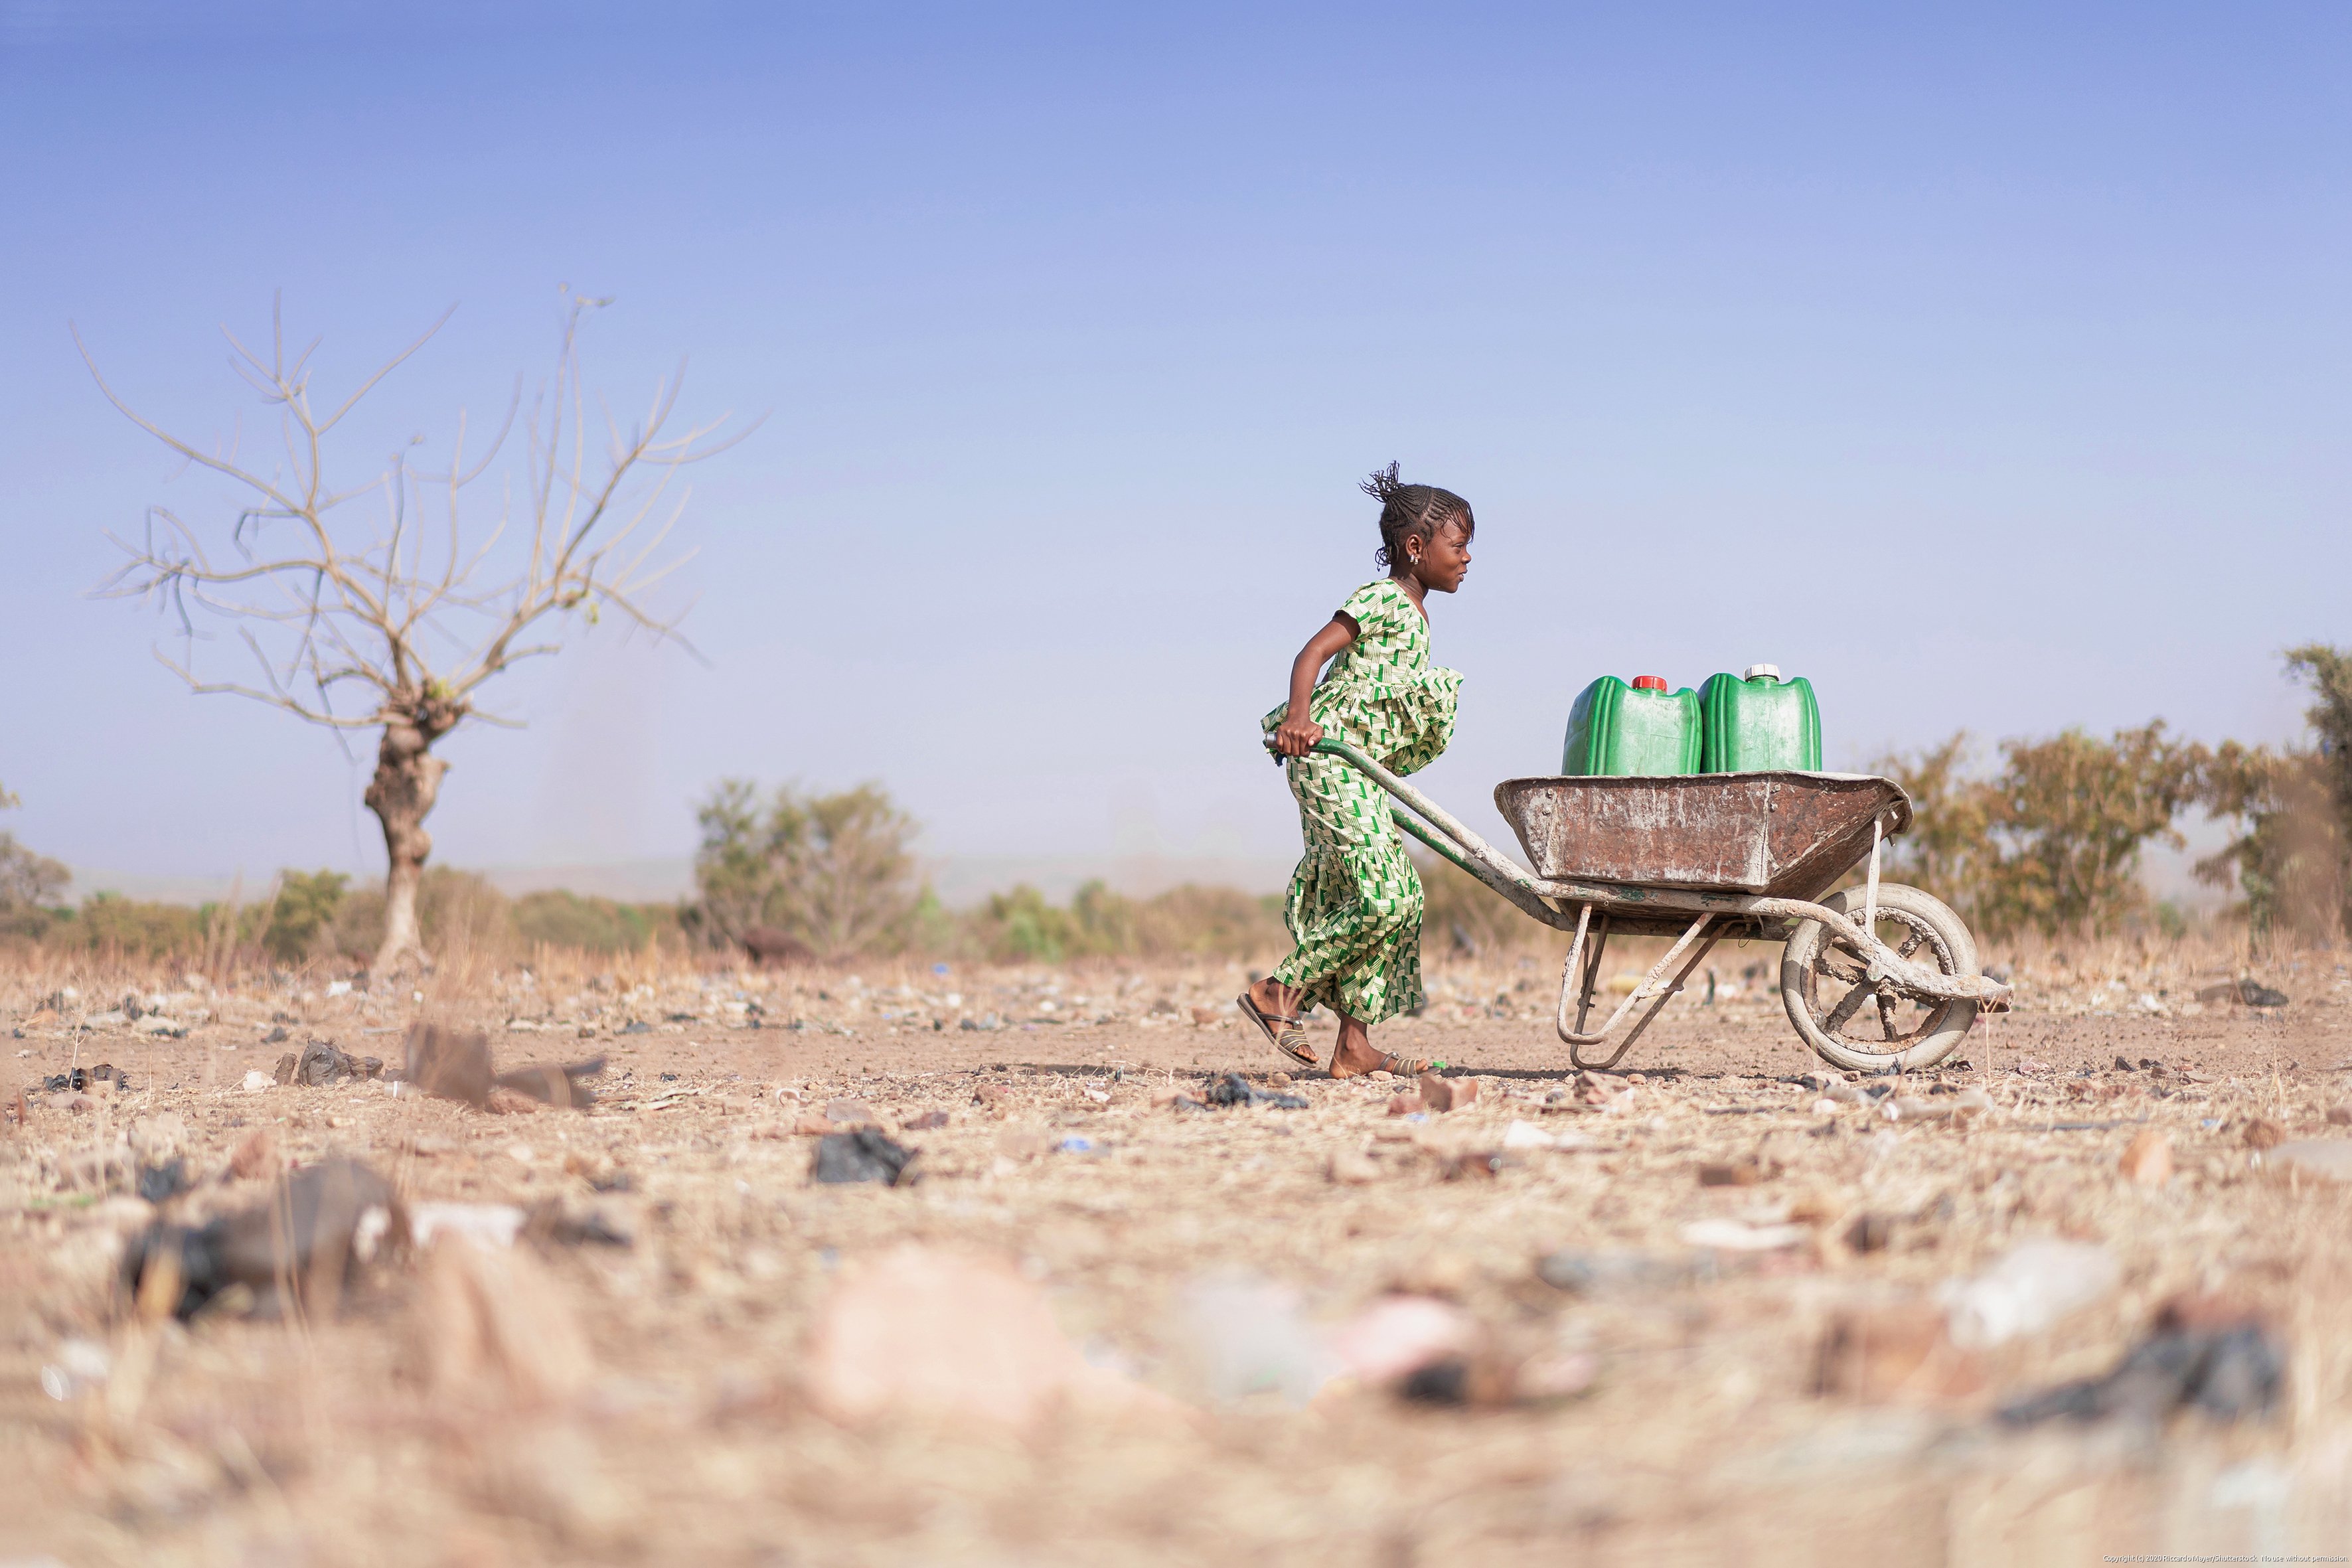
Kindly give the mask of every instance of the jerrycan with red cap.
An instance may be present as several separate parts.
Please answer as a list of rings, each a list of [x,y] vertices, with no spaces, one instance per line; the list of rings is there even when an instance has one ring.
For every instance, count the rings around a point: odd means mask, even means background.
[[[1700,768],[1704,733],[1697,694],[1686,688],[1670,692],[1663,677],[1641,676],[1630,682],[1610,675],[1592,681],[1576,700],[1567,727],[1561,769],[1563,775],[1667,775],[1696,773]]]

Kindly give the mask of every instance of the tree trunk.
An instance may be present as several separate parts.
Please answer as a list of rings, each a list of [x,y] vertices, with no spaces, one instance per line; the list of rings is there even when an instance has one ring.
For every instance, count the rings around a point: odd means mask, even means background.
[[[436,803],[441,779],[448,764],[429,752],[440,731],[404,719],[387,722],[382,736],[377,768],[362,799],[382,823],[388,859],[383,939],[369,968],[372,976],[390,975],[404,960],[414,961],[420,969],[426,965],[417,914],[417,893],[432,842],[422,823]]]

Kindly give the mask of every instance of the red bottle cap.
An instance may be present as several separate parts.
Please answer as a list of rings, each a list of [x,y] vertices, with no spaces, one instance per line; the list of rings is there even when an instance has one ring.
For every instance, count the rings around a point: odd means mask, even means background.
[[[1631,683],[1633,689],[1661,691],[1665,691],[1669,689],[1664,678],[1648,675],[1635,677]]]

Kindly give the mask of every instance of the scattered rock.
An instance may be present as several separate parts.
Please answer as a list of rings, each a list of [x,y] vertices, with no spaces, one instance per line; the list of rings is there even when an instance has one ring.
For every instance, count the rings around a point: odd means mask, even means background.
[[[560,1065],[533,1064],[496,1076],[493,1100],[498,1089],[529,1097],[542,1105],[561,1109],[587,1109],[596,1104],[596,1096],[586,1080],[602,1076],[606,1067],[606,1058],[600,1056],[583,1061]]]
[[[1697,1180],[1701,1186],[1746,1186],[1759,1184],[1775,1178],[1782,1172],[1779,1163],[1751,1155],[1730,1161],[1703,1163],[1697,1166]]]
[[[1635,1250],[1599,1250],[1574,1248],[1551,1252],[1537,1261],[1536,1273],[1546,1285],[1583,1297],[1611,1293],[1638,1293],[1678,1288],[1714,1276],[1717,1271],[1714,1256],[1706,1253],[1674,1255]]]
[[[1431,1111],[1444,1112],[1463,1109],[1476,1101],[1480,1089],[1480,1080],[1475,1078],[1444,1078],[1434,1072],[1425,1072],[1418,1079],[1420,1099]]]
[[[2352,1107],[2339,1105],[2328,1109],[2326,1114],[2326,1121],[2331,1125],[2352,1125]]]
[[[2168,1183],[2173,1172],[2169,1135],[2153,1128],[2147,1128],[2138,1132],[2128,1144],[2119,1163],[2119,1169],[2125,1179],[2141,1186],[2159,1187]]]
[[[587,1337],[555,1282],[528,1256],[507,1247],[488,1248],[460,1234],[445,1234],[428,1253],[417,1321],[432,1388],[440,1399],[473,1402],[494,1391],[522,1405],[566,1402],[584,1391],[593,1375],[593,1362]]]
[[[1342,1151],[1331,1155],[1326,1165],[1326,1177],[1334,1184],[1352,1185],[1371,1184],[1379,1179],[1380,1170],[1376,1162],[1364,1152]]]
[[[278,1159],[277,1135],[272,1128],[261,1127],[250,1131],[239,1143],[229,1159],[228,1174],[238,1179],[248,1179],[272,1173],[278,1168]]]
[[[1874,1213],[1864,1213],[1854,1216],[1843,1233],[1842,1239],[1848,1248],[1859,1255],[1883,1250],[1891,1244],[1896,1223],[1894,1216]]]
[[[1983,1385],[1983,1372],[1974,1353],[1953,1344],[1939,1314],[1914,1306],[1841,1313],[1828,1323],[1816,1352],[1812,1385],[1816,1394],[1869,1401],[1948,1398],[1973,1394]]]
[[[331,1042],[312,1040],[299,1053],[281,1056],[275,1077],[278,1084],[297,1084],[310,1087],[321,1087],[370,1076],[362,1062],[345,1053]]]
[[[1190,1008],[1191,1020],[1196,1027],[1212,1026],[1219,1022],[1222,1016],[1220,1010],[1205,1006],[1194,1005]]]
[[[916,1153],[870,1128],[827,1134],[819,1140],[812,1163],[811,1180],[825,1184],[882,1183],[894,1185],[910,1183],[915,1179],[909,1169]]]
[[[2263,1118],[2253,1118],[2245,1122],[2242,1134],[2242,1141],[2246,1147],[2258,1151],[2270,1150],[2286,1142],[2284,1131],[2275,1122]]]
[[[821,1309],[805,1354],[804,1387],[815,1407],[836,1422],[860,1424],[893,1415],[916,1415],[1024,1430],[1034,1429],[1068,1405],[1097,1412],[1131,1411],[1163,1417],[1181,1414],[1171,1402],[1089,1362],[1063,1334],[1042,1291],[1004,1259],[907,1244],[851,1273]]]
[[[411,1028],[405,1043],[404,1078],[425,1094],[470,1104],[478,1109],[486,1106],[494,1079],[488,1036],[478,1031],[460,1031],[432,1024],[418,1024]]]
[[[482,1108],[490,1113],[502,1115],[536,1114],[549,1109],[546,1103],[531,1096],[499,1083],[489,1090]]]
[[[901,1124],[901,1131],[930,1131],[947,1127],[950,1123],[950,1119],[947,1110],[935,1109],[908,1119]]]
[[[1024,1126],[1013,1126],[1001,1129],[992,1142],[998,1157],[1014,1161],[1026,1161],[1040,1157],[1052,1152],[1055,1141],[1052,1135],[1041,1129]]]
[[[807,965],[816,963],[816,954],[806,943],[780,929],[768,926],[754,926],[742,932],[740,940],[748,954],[759,967],[765,969]]]
[[[828,1101],[824,1110],[824,1117],[837,1127],[846,1130],[864,1127],[878,1129],[881,1124],[878,1117],[871,1108],[863,1102],[850,1099],[835,1099]]]
[[[1383,1386],[1397,1384],[1433,1363],[1466,1355],[1479,1347],[1482,1337],[1469,1312],[1449,1301],[1425,1296],[1392,1294],[1381,1297],[1341,1327],[1332,1337],[1331,1345],[1349,1373],[1366,1385]]]
[[[2352,1181],[2352,1140],[2307,1140],[2284,1142],[2259,1153],[2263,1168],[2279,1173],[2336,1181]]]

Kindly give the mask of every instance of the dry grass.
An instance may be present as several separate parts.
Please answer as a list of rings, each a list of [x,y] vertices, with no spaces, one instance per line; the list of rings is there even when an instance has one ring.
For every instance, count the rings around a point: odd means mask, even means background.
[[[373,998],[50,967],[0,975],[0,1013],[20,1079],[107,1058],[132,1074],[132,1091],[71,1110],[34,1102],[0,1152],[0,1551],[71,1563],[1032,1563],[2083,1562],[2131,1552],[2341,1552],[2352,1535],[2352,1342],[2339,1307],[2352,1278],[2352,1190],[2276,1182],[2252,1167],[2242,1130],[2257,1116],[2300,1138],[2334,1135],[2352,981],[2333,955],[2307,954],[2263,971],[2295,999],[2279,1016],[2193,1003],[2195,989],[2243,966],[2230,949],[2126,946],[2013,953],[2021,1000],[1945,1079],[1990,1092],[1997,1109],[1965,1126],[1888,1124],[1864,1109],[1816,1111],[1805,1057],[1769,993],[1733,993],[1734,953],[1714,1009],[1682,1001],[1636,1049],[1610,1110],[1547,1111],[1564,1059],[1548,1025],[1556,974],[1536,961],[1434,969],[1428,1013],[1381,1031],[1384,1045],[1438,1053],[1486,1079],[1478,1105],[1394,1136],[1387,1084],[1303,1082],[1308,1110],[1179,1113],[1151,1100],[1208,1070],[1278,1065],[1231,1020],[1242,973],[1221,965],[738,974],[542,952],[525,980],[454,957],[423,987]],[[630,1232],[631,1247],[521,1247],[505,1286],[398,1261],[301,1320],[146,1326],[110,1284],[118,1238],[150,1217],[102,1156],[173,1115],[190,1164],[210,1175],[260,1126],[296,1158],[355,1153],[417,1200],[554,1202]],[[1071,1340],[1192,1413],[1071,1412],[1021,1435],[913,1418],[841,1425],[811,1408],[801,1382],[811,1329],[848,1271],[906,1242],[1001,1254],[1043,1288]],[[1337,1384],[1300,1410],[1267,1395],[1219,1405],[1185,1349],[1187,1289],[1229,1273],[1291,1286],[1309,1320],[1334,1323],[1398,1287],[1454,1299],[1501,1341],[1596,1356],[1598,1382],[1566,1404],[1503,1410],[1434,1409]],[[1864,1403],[1811,1393],[1812,1349],[1832,1317],[1868,1308],[1906,1310],[2024,1236],[2096,1239],[2122,1262],[2121,1291],[2055,1328],[1989,1353],[1980,1391]],[[2109,1365],[2167,1295],[2215,1288],[2257,1302],[2293,1348],[2289,1399],[2270,1423],[2008,1436],[1984,1419],[2003,1395]],[[239,1089],[285,1047],[256,1043],[280,1013],[289,1031],[379,1055],[418,1016],[492,1027],[501,1065],[609,1051],[608,1103],[589,1113],[491,1116],[362,1087]],[[1537,1279],[1535,1259],[1561,1246],[1682,1255],[1681,1227],[1708,1218],[1802,1225],[1805,1243],[1696,1279],[1577,1298]],[[837,1094],[858,1098],[893,1127],[936,1109],[949,1124],[914,1134],[928,1178],[911,1188],[811,1186],[797,1117]],[[1496,1147],[1515,1118],[1590,1141],[1582,1151],[1530,1152],[1490,1180],[1444,1179],[1448,1152]],[[212,1015],[178,1040],[83,1023],[134,986]],[[498,1326],[490,1295],[581,1339],[587,1371],[513,1369],[532,1338]],[[2177,1175],[2151,1189],[2117,1174],[2124,1143],[2147,1126],[2169,1134]],[[1780,1173],[1757,1185],[1701,1186],[1700,1164],[1749,1161]],[[262,1183],[226,1181],[177,1202],[196,1210],[254,1202]],[[1891,1245],[1858,1254],[1840,1239],[1863,1213],[1889,1219]],[[1370,1153],[1370,1185],[1328,1182],[1332,1155]],[[467,1300],[470,1362],[435,1350]],[[37,1005],[68,984],[83,995],[59,1017]],[[1027,1154],[1075,1134],[1104,1152]],[[2118,1055],[2195,1075],[2116,1071]],[[98,1348],[104,1375],[72,1378]]]

